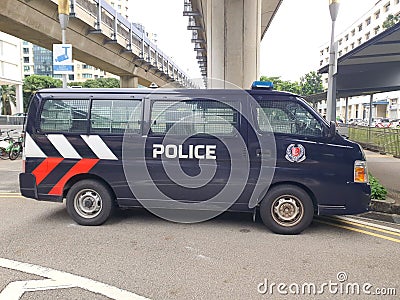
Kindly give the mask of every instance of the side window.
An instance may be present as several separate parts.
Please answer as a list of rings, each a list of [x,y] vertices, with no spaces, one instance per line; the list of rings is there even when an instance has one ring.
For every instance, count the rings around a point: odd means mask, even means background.
[[[40,127],[43,132],[87,132],[88,120],[89,100],[46,100],[41,113]]]
[[[93,100],[91,112],[91,133],[124,133],[127,128],[131,132],[136,133],[140,133],[141,115],[141,100]]]
[[[225,104],[210,100],[188,100],[175,102],[169,101],[155,101],[152,106],[151,121],[151,134],[158,135],[170,134],[177,135],[183,135],[210,134],[231,136],[235,133],[234,129],[238,127],[238,112],[231,107]]]
[[[323,134],[322,125],[310,112],[299,103],[287,100],[263,100],[258,102],[260,106],[257,110],[257,118],[260,131],[268,131],[267,119],[274,133],[281,133],[308,136],[321,137]]]

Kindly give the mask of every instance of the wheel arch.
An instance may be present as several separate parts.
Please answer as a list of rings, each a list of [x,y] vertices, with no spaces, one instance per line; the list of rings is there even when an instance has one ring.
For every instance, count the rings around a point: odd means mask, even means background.
[[[95,180],[99,182],[107,188],[111,193],[114,199],[115,204],[116,202],[116,195],[113,189],[110,184],[101,177],[97,175],[89,173],[82,173],[84,174],[79,174],[75,175],[68,180],[64,187],[63,192],[63,198],[65,198],[70,188],[76,183],[82,180],[85,180],[90,179]]]
[[[283,185],[290,185],[303,189],[310,197],[313,203],[314,209],[314,211],[316,211],[318,207],[318,205],[316,197],[312,190],[305,185],[298,182],[290,181],[279,181],[281,182],[276,182],[272,184],[261,194],[260,193],[259,204],[260,204],[270,190],[276,187]]]

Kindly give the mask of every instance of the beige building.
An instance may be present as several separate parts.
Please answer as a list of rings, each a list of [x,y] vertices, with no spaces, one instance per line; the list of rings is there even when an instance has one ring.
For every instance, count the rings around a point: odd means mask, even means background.
[[[12,113],[22,112],[23,110],[22,78],[21,63],[21,43],[19,39],[5,33],[0,32],[0,85],[16,85],[16,107],[12,107]]]
[[[342,56],[384,31],[383,24],[389,15],[400,16],[400,0],[379,0],[371,9],[344,31],[335,37],[338,44],[338,57]],[[377,117],[400,118],[400,91],[395,92],[376,94],[373,97],[372,117]],[[370,96],[358,96],[356,97],[349,97],[348,102],[349,106],[348,115],[348,119],[365,119],[369,118],[369,108]],[[321,68],[329,63],[329,43],[327,43],[320,48],[319,64]],[[337,116],[344,120],[345,114],[345,99],[339,99],[337,107]],[[322,115],[326,115],[327,106],[326,101],[322,101],[318,104],[317,109]],[[323,78],[324,87],[327,88],[328,78],[325,74]]]
[[[124,17],[129,20],[129,0],[106,0],[106,1]]]

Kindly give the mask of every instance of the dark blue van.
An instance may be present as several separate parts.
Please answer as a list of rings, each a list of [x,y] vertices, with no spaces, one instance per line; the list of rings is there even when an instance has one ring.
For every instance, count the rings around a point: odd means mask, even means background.
[[[255,85],[252,90],[242,91],[224,90],[72,89],[48,89],[37,92],[31,100],[25,127],[24,171],[20,175],[20,188],[23,196],[39,200],[61,202],[65,199],[68,212],[77,223],[83,225],[99,225],[105,222],[115,208],[143,207],[168,220],[180,222],[200,222],[226,211],[260,213],[262,220],[271,231],[283,234],[296,234],[308,227],[315,215],[359,214],[369,210],[370,192],[365,155],[359,145],[344,138],[337,133],[334,123],[329,124],[299,96]],[[195,216],[190,211],[201,211],[205,213]]]

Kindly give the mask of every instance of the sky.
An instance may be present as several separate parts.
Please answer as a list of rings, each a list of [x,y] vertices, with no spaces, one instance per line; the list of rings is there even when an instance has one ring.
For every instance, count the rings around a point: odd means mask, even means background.
[[[299,81],[300,77],[309,72],[318,69],[320,60],[319,55],[320,48],[330,40],[331,25],[328,0],[284,0],[261,43],[261,52],[260,75],[273,76],[280,76],[283,80]],[[163,52],[171,57],[183,71],[187,72],[192,78],[200,78],[200,73],[196,59],[196,54],[193,50],[194,46],[191,42],[191,31],[187,30],[188,18],[182,16],[184,0],[130,0],[130,11],[131,21],[141,23],[145,26],[147,31],[156,33],[158,37],[158,45]],[[336,24],[336,33],[338,34],[343,31],[374,6],[378,0],[341,0],[338,18]]]

